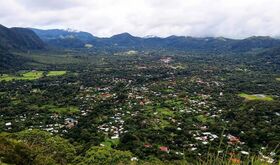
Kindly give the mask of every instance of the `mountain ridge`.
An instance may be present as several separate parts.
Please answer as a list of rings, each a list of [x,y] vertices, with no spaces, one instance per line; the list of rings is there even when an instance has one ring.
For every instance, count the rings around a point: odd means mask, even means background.
[[[22,28],[18,27],[8,28],[2,25],[0,25],[0,49],[5,50],[25,50],[38,49],[42,49],[45,47],[44,43],[33,31],[26,28]]]
[[[36,29],[32,29],[39,37],[49,45],[53,47],[62,48],[84,48],[87,43],[93,45],[93,48],[101,48],[110,49],[114,48],[119,49],[165,49],[187,51],[231,51],[235,52],[250,51],[256,49],[262,49],[280,46],[280,39],[274,38],[267,36],[254,36],[243,39],[234,39],[222,37],[201,37],[181,36],[177,36],[173,35],[166,37],[142,37],[134,36],[127,32],[122,33],[114,35],[110,37],[97,37],[88,32],[78,31],[71,31],[55,29],[45,30]]]
[[[55,48],[65,49],[63,48],[76,49],[81,49],[85,48],[89,49],[116,50],[129,50],[133,49],[138,50],[151,50],[153,49],[158,50],[162,49],[167,50],[190,51],[207,52],[246,52],[255,50],[271,48],[280,46],[280,39],[269,37],[271,36],[253,36],[243,39],[234,39],[222,37],[202,37],[180,36],[173,35],[166,37],[140,37],[134,36],[127,32],[126,32],[103,38],[95,36],[87,32],[73,30],[51,29],[46,30],[31,28],[20,28],[18,27],[10,28],[0,25],[0,50],[10,50],[14,49],[23,50],[42,49],[47,47],[57,49]]]

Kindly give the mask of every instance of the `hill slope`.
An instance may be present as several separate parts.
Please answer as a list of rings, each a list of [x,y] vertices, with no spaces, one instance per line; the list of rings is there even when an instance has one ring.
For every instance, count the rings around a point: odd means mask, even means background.
[[[22,50],[39,49],[43,49],[45,46],[43,41],[31,30],[24,28],[8,28],[2,25],[0,25],[0,49],[3,50],[8,50],[17,49]]]
[[[17,50],[16,51],[37,50],[46,48],[44,43],[32,30],[24,28],[8,28],[2,25],[0,25],[0,70],[3,71],[6,69],[13,70],[15,70],[20,67],[25,63],[31,60],[29,60],[23,57],[16,55],[10,52]]]
[[[34,31],[40,38],[50,46],[54,47],[69,48],[83,48],[87,43],[91,42],[97,38],[93,36],[93,35],[87,32],[76,31],[68,29],[67,30],[57,29],[44,30],[38,29],[30,28],[30,30]]]

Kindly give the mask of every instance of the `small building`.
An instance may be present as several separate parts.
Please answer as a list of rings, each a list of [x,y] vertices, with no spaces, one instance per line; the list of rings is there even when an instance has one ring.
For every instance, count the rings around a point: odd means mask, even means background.
[[[6,124],[5,122],[5,126],[10,127],[8,126],[12,126],[12,123],[11,122],[7,122]]]
[[[229,141],[228,140],[228,144],[236,144],[240,143],[240,139],[239,138],[229,134],[227,137]]]
[[[161,151],[169,153],[170,151],[168,147],[164,146],[161,146],[159,147],[160,151]]]
[[[78,121],[72,118],[66,118],[64,123],[67,129],[68,128],[70,129],[74,127],[78,124]]]
[[[144,144],[144,147],[147,148],[151,148],[153,146],[150,144]]]

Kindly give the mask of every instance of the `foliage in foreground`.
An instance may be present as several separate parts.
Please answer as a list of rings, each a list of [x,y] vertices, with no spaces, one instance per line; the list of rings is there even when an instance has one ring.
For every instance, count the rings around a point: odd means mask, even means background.
[[[42,131],[38,130],[27,130],[29,131],[24,131],[17,133],[12,134],[8,134],[4,133],[0,134],[0,149],[1,147],[0,153],[1,161],[6,163],[13,164],[67,164],[71,162],[75,156],[76,152],[75,147],[66,140],[58,136],[53,136],[47,132]]]
[[[249,157],[242,161],[238,158],[226,158],[223,156],[208,156],[206,160],[197,160],[196,162],[190,163],[186,160],[162,161],[153,157],[149,157],[145,160],[139,160],[130,152],[113,149],[107,146],[102,147],[100,146],[96,146],[92,147],[83,154],[78,155],[74,146],[64,139],[58,136],[54,136],[47,132],[38,130],[28,130],[16,133],[0,133],[0,164],[33,165],[46,165],[62,164],[60,165],[71,164],[85,165],[92,164],[129,164],[133,165],[136,164],[150,165],[155,164],[159,165],[168,164],[180,165],[187,164],[185,165],[192,164],[204,165],[213,164],[220,165],[241,164],[260,165],[267,164],[259,157]]]

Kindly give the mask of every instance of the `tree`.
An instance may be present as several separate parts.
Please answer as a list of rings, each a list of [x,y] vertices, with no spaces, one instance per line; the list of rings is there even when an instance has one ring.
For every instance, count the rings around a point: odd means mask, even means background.
[[[0,137],[0,164],[2,162],[19,165],[20,164],[24,164],[28,165],[33,163],[32,162],[34,158],[34,156],[30,147],[22,142],[15,140],[3,137]]]
[[[0,142],[1,149],[4,148],[1,152],[1,157],[4,157],[5,162],[9,163],[20,164],[62,164],[62,165],[70,163],[75,158],[76,152],[75,147],[66,140],[58,136],[54,136],[47,132],[38,130],[28,130],[22,131],[17,133],[9,134],[4,133],[0,134],[1,141]],[[14,154],[17,159],[10,159],[11,154]],[[23,161],[28,163],[22,163]]]
[[[98,164],[121,164],[121,163],[125,164],[129,164],[133,155],[132,154],[132,153],[128,151],[124,151],[113,149],[109,147],[98,147],[97,146],[90,148],[86,153],[86,154],[81,160],[79,163],[79,165]]]

